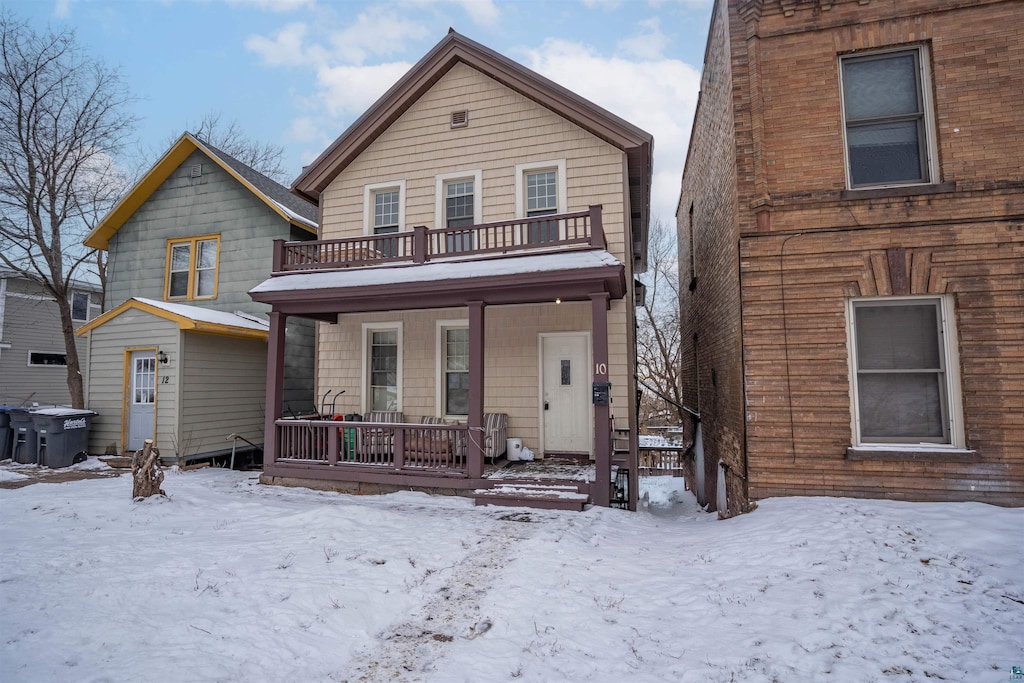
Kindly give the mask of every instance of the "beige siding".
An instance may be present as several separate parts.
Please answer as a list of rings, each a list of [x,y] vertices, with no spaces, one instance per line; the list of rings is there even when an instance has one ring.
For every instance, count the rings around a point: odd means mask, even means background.
[[[396,180],[406,181],[405,230],[416,224],[435,227],[435,175],[479,168],[482,172],[482,216],[484,223],[515,217],[515,168],[516,164],[566,159],[567,211],[582,210],[593,204],[603,204],[604,228],[611,252],[628,264],[624,241],[623,152],[464,64],[457,64],[343,171],[323,193],[323,239],[363,234],[364,185]],[[450,112],[461,109],[469,109],[469,126],[457,129],[450,129]]]
[[[329,407],[335,391],[345,390],[333,407],[337,413],[364,412],[362,382],[362,355],[366,353],[362,337],[365,323],[402,323],[402,389],[401,406],[407,420],[418,421],[423,416],[440,414],[436,393],[439,354],[437,328],[438,320],[468,320],[466,309],[443,309],[434,311],[414,311],[340,316],[338,325],[320,325],[320,344],[318,397],[330,390]],[[485,412],[506,412],[510,415],[509,435],[524,439],[527,446],[536,449],[538,445],[539,399],[539,335],[544,332],[591,331],[591,307],[589,303],[552,304],[492,307],[485,308]],[[625,323],[626,307],[620,300],[609,313],[610,371],[613,387],[613,413],[621,413],[622,421],[628,417],[628,340]]]
[[[187,457],[231,448],[231,442],[225,439],[230,433],[237,433],[255,443],[263,443],[263,428],[267,347],[266,342],[190,332],[183,333],[184,354],[182,373],[183,387],[178,456]]]
[[[157,364],[156,433],[156,444],[163,454],[172,453],[176,434],[176,419],[179,397],[180,375],[179,331],[176,323],[136,310],[129,310],[89,332],[88,374],[90,381],[86,407],[98,413],[93,421],[89,443],[90,453],[122,452],[122,420],[124,403],[126,354],[130,349],[157,348],[164,351],[170,360],[168,364]]]

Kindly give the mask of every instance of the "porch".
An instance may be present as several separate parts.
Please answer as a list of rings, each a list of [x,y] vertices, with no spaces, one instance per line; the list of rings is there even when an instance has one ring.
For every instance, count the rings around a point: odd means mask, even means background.
[[[486,461],[484,404],[491,410],[517,409],[520,424],[536,424],[543,411],[536,386],[516,389],[521,394],[511,399],[499,388],[485,389],[485,365],[492,377],[505,360],[510,343],[506,325],[530,318],[532,348],[518,347],[517,363],[532,354],[533,374],[536,378],[538,336],[571,329],[587,342],[581,360],[572,362],[573,383],[585,392],[576,404],[586,406],[588,441],[572,451],[592,461],[593,478],[576,490],[588,503],[610,505],[617,468],[635,471],[636,452],[622,452],[613,464],[611,416],[607,390],[591,403],[591,385],[610,387],[609,363],[625,376],[626,357],[609,359],[609,309],[617,302],[615,332],[625,319],[623,300],[627,291],[623,264],[605,250],[599,205],[585,211],[439,230],[418,227],[409,232],[297,243],[276,242],[274,250],[274,276],[250,292],[255,300],[272,305],[268,360],[265,480],[323,481],[340,490],[430,489],[465,494],[494,488],[493,464]],[[391,422],[283,419],[280,368],[284,354],[286,318],[295,315],[333,323],[321,336],[338,356],[338,365],[324,370],[332,387],[361,387],[347,394],[351,413],[371,410],[365,381],[350,369],[364,361],[365,328],[388,324],[404,330],[409,355],[435,342],[431,331],[450,321],[453,310],[463,312],[467,338],[468,409],[459,423],[428,424],[403,420]],[[396,388],[396,406],[413,405],[412,412],[439,420],[446,412],[423,397]],[[433,381],[433,361],[418,355],[419,367],[403,371],[421,387]],[[548,306],[561,326],[538,322],[532,311]],[[487,329],[490,316],[502,320]],[[616,389],[626,396],[626,383]],[[554,454],[541,447],[540,456]],[[404,347],[399,333],[396,349]]]

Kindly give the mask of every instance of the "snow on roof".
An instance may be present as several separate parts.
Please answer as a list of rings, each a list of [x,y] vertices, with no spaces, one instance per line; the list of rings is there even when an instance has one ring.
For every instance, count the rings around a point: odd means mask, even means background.
[[[623,265],[612,254],[602,250],[569,252],[561,251],[525,256],[489,259],[467,258],[439,260],[413,266],[374,266],[363,268],[292,274],[270,278],[252,289],[251,293],[343,288],[463,279],[488,276],[512,275],[582,269]]]
[[[289,218],[308,226],[315,230],[318,229],[318,224],[314,221],[300,215],[275,199],[268,197],[268,199],[281,209]]]
[[[133,296],[134,300],[139,302],[194,321],[213,324],[263,331],[269,330],[269,322],[261,321],[248,317],[244,317],[231,313],[203,308],[186,304],[172,303]]]

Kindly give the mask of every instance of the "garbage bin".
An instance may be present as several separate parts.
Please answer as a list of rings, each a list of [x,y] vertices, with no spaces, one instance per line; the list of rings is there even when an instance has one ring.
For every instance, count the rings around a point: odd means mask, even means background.
[[[38,458],[36,440],[36,432],[34,427],[32,413],[28,411],[9,412],[11,436],[11,456],[14,461],[21,464],[37,464]]]
[[[96,413],[92,411],[66,408],[50,408],[35,411],[32,416],[37,436],[38,463],[43,466],[54,468],[67,467],[88,457],[88,435],[92,419]]]
[[[8,459],[12,457],[13,433],[11,426],[11,414],[27,412],[26,408],[6,406],[0,406],[0,461]]]

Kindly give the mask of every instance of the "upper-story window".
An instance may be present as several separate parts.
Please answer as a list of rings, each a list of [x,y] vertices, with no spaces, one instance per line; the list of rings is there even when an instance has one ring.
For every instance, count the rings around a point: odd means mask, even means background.
[[[566,194],[565,159],[517,165],[516,174],[517,217],[534,217],[566,212]],[[530,243],[559,240],[559,221],[544,221],[530,224],[527,238]]]
[[[914,48],[847,56],[840,59],[845,130],[848,185],[853,188],[922,184],[937,182],[934,148],[932,114],[929,94],[926,50],[922,45]]]
[[[204,299],[215,298],[217,294],[220,235],[209,235],[168,241],[166,285],[166,299]]]
[[[364,233],[370,235],[390,234],[400,232],[405,222],[405,181],[401,180],[368,185],[364,187]],[[387,256],[397,256],[398,239],[388,239],[375,242],[375,250]]]
[[[435,176],[435,191],[437,198],[437,204],[435,212],[435,222],[437,226],[449,229],[472,226],[482,222],[482,209],[481,196],[482,172],[477,170],[442,174]],[[468,230],[457,232],[449,232],[445,234],[446,252],[457,252],[474,249],[473,232]]]
[[[71,294],[71,306],[72,320],[78,322],[82,322],[90,320],[93,316],[92,306],[96,305],[98,309],[98,304],[92,304],[91,295],[89,292],[74,291]]]

